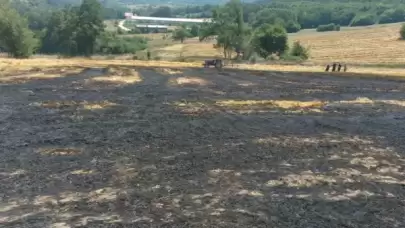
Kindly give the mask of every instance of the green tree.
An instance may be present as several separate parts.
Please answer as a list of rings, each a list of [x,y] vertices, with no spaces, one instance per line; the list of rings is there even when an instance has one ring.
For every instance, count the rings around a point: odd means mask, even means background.
[[[78,30],[76,36],[76,41],[77,45],[78,53],[87,56],[91,56],[94,52],[95,46],[97,38],[104,32],[105,24],[104,26],[102,15],[102,8],[100,3],[96,0],[84,0],[80,7],[78,11],[78,21],[77,26]]]
[[[279,24],[286,28],[287,32],[298,32],[301,28],[301,27],[298,22],[297,16],[295,12],[287,9],[268,8],[264,8],[257,12],[258,13],[253,14],[250,20],[250,21],[255,29],[256,28],[263,24]]]
[[[274,25],[264,24],[255,30],[252,41],[252,44],[255,50],[261,57],[266,58],[272,54],[282,55],[287,49],[288,47],[288,40],[286,31],[282,26],[278,25]]]
[[[190,31],[190,37],[195,37],[199,36],[199,26],[197,25],[192,25]]]
[[[46,53],[58,53],[69,56],[77,55],[77,36],[78,30],[77,26],[79,18],[78,17],[78,8],[73,7],[67,7],[64,9],[59,11],[55,11],[51,16],[46,28],[46,32],[42,40],[41,52]]]
[[[2,1],[0,7],[0,48],[8,52],[12,56],[18,58],[26,58],[32,55],[38,46],[38,41],[35,37],[35,34],[28,28],[28,24],[27,19],[23,17],[5,1]]]
[[[182,44],[186,38],[190,36],[190,34],[187,29],[186,29],[182,27],[175,29],[172,34],[172,36],[173,40],[178,41],[180,41]]]
[[[223,48],[224,58],[231,58],[234,51],[239,52],[244,46],[248,37],[249,30],[246,27],[244,23],[243,13],[243,9],[240,0],[232,0],[222,7],[218,7],[214,9],[212,14],[213,18],[211,23],[207,23],[203,24],[200,34],[200,41],[205,39],[208,37],[216,35],[217,37],[217,41],[216,48]]]
[[[102,18],[102,9],[100,3],[96,0],[83,0],[83,3],[78,7],[66,7],[62,10],[57,11],[53,13],[48,23],[45,36],[42,40],[43,45],[41,51],[48,53],[58,53],[69,56],[80,55],[90,56],[95,53],[96,43],[97,39],[104,33],[104,26]]]

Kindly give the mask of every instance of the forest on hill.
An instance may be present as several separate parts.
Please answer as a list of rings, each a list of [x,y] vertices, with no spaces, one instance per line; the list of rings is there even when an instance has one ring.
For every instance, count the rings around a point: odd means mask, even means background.
[[[301,29],[311,28],[315,28],[321,25],[334,24],[342,26],[364,26],[378,24],[401,22],[405,21],[405,7],[402,0],[396,1],[378,1],[374,0],[366,1],[342,1],[320,0],[305,1],[289,0],[264,0],[251,3],[243,2],[244,18],[245,22],[250,24],[251,26],[256,27],[264,23],[280,23],[284,25],[289,32],[295,32]],[[213,5],[205,5],[203,6],[191,6],[172,9],[172,16],[191,17],[210,17],[212,8],[216,7]]]
[[[334,0],[308,0],[304,1],[294,0],[266,0],[252,1],[242,1],[243,7],[244,21],[255,28],[264,23],[276,23],[281,24],[286,28],[288,32],[296,32],[301,29],[312,28],[316,28],[320,25],[334,24],[341,26],[363,26],[377,24],[392,23],[405,21],[405,7],[403,4],[405,0],[386,0],[382,1],[372,0],[349,1],[345,0],[338,1]],[[202,18],[212,17],[212,10],[220,4],[225,3],[227,0],[222,1],[202,0],[203,1],[189,0],[173,0],[169,1],[155,0],[149,0],[144,2],[150,5],[139,7],[135,7],[134,12],[140,15],[168,17],[179,17]],[[39,29],[45,25],[45,22],[54,8],[59,8],[69,5],[79,5],[82,0],[14,0],[13,3],[19,12],[29,19],[30,27],[34,29]],[[122,19],[124,12],[129,10],[128,6],[143,3],[137,0],[99,0],[103,8],[103,19]]]

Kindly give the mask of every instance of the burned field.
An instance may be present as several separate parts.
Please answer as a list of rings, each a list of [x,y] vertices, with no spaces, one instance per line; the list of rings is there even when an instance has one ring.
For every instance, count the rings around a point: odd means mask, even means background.
[[[0,227],[286,227],[405,227],[405,197],[405,83],[398,80],[332,75],[325,73],[291,73],[233,70],[225,70],[221,73],[213,69],[130,68],[117,66],[104,69],[57,68],[0,75]]]

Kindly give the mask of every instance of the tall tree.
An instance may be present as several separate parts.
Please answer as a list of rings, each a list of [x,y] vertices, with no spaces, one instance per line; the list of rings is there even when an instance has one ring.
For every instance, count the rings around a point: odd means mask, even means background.
[[[42,40],[42,45],[41,52],[48,53],[58,53],[69,56],[76,55],[78,51],[76,38],[77,40],[78,26],[77,28],[78,20],[78,7],[67,7],[64,9],[59,11],[55,11],[52,15],[49,21],[47,26],[45,35]]]
[[[286,30],[282,26],[278,25],[273,25],[265,24],[257,28],[253,36],[252,43],[255,50],[261,57],[266,58],[272,54],[276,54],[280,55],[286,51],[288,47],[288,39]]]
[[[35,35],[28,27],[28,23],[26,19],[20,15],[15,9],[11,8],[8,1],[1,0],[0,3],[0,48],[8,52],[12,56],[18,58],[24,58],[28,57],[33,54],[36,49],[38,45],[38,41],[35,37]]]
[[[227,58],[231,58],[234,51],[239,51],[243,46],[248,34],[248,31],[245,27],[243,17],[243,9],[240,0],[232,0],[222,7],[218,7],[213,10],[213,15],[212,22],[206,23],[202,26],[200,36],[200,40],[203,40],[210,36],[217,36],[217,42],[216,46],[223,49],[224,57]]]
[[[200,29],[198,25],[192,25],[190,29],[190,37],[197,37],[199,34],[199,29]]]
[[[79,53],[84,55],[89,56],[94,53],[95,43],[96,45],[96,40],[104,31],[104,27],[102,15],[102,8],[100,3],[96,0],[84,0],[80,7],[78,11],[78,22],[77,27],[78,29],[76,37],[77,49]]]
[[[189,31],[185,28],[183,27],[182,27],[175,29],[173,32],[172,36],[173,40],[178,41],[180,41],[182,44],[186,38],[190,36],[190,35]]]

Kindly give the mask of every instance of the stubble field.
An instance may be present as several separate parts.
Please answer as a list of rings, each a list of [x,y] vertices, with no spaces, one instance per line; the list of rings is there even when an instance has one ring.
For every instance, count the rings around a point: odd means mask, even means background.
[[[305,46],[310,48],[310,56],[309,63],[322,64],[338,61],[354,65],[405,65],[405,41],[398,40],[399,34],[400,24],[390,24],[356,28],[343,28],[343,30],[338,32],[326,32],[304,31],[294,34],[289,34],[290,42],[299,41]],[[206,58],[221,57],[222,53],[213,47],[213,42],[204,42],[200,43],[197,39],[188,39],[184,44],[176,43],[170,45],[166,42],[164,47],[157,45],[156,54],[164,59],[173,59],[180,56],[180,55],[191,60],[196,59],[200,60]],[[163,35],[158,35],[154,34],[151,38],[157,44]]]
[[[403,73],[386,69],[354,68],[352,73],[328,75],[310,67],[270,66],[266,69],[254,70],[252,66],[239,66],[246,69],[224,69],[221,73],[214,69],[205,69],[189,63],[77,60],[5,60],[0,61],[0,227],[91,227],[278,227],[282,228],[305,227],[404,227],[405,199],[405,155],[405,110]]]

